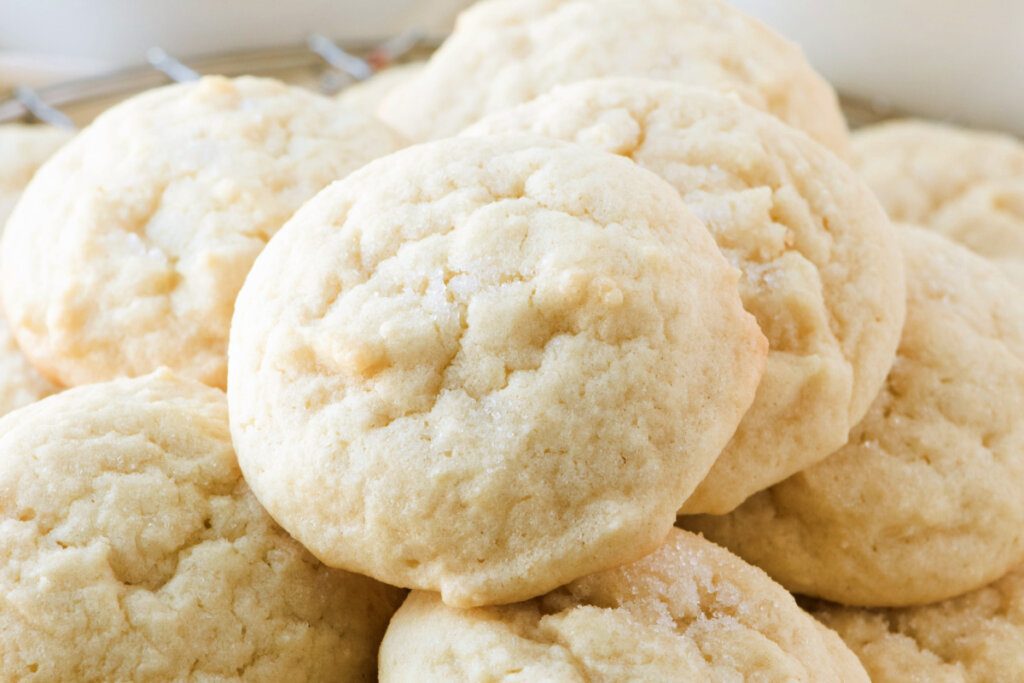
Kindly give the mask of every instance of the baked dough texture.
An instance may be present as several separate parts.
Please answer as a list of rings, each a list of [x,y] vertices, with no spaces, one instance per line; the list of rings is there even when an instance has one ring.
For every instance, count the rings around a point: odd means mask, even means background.
[[[659,546],[673,525],[675,511],[707,472],[752,400],[768,346],[736,293],[738,275],[719,254],[709,234],[668,184],[624,158],[543,138],[512,135],[489,138],[455,138],[413,147],[375,162],[322,192],[297,213],[260,256],[239,297],[231,334],[229,384],[232,430],[242,468],[256,495],[279,522],[327,564],[374,576],[391,584],[440,591],[445,602],[461,608],[533,598],[580,576],[636,559]]]
[[[377,649],[388,620],[404,595],[401,590],[321,565],[272,521],[246,486],[232,452],[224,394],[218,390],[161,371],[149,376],[76,388],[29,406],[0,419],[0,667],[7,681],[374,681]]]
[[[459,610],[444,605],[435,594],[413,591],[394,617],[380,648],[380,679],[382,683],[413,681],[666,681],[869,681],[861,665],[839,638],[801,610],[787,592],[758,569],[700,537],[677,529],[658,551],[630,565],[590,575],[537,599],[512,605]]]
[[[43,125],[5,124],[0,126],[0,231],[2,229],[25,187],[39,167],[61,146],[72,136],[71,132]]]
[[[0,314],[0,416],[56,392],[58,388],[42,377],[29,362],[18,346],[5,319]]]
[[[849,443],[820,463],[755,496],[728,516],[683,517],[683,526],[700,531],[766,571],[791,591],[852,605],[896,607],[934,602],[972,591],[996,579],[1024,560],[1024,311],[1024,302],[1016,289],[995,266],[945,238],[915,227],[899,228],[906,263],[908,296],[907,319],[896,360],[883,388],[863,421],[851,433]]]
[[[34,365],[51,380],[69,386],[145,374],[163,365],[215,386],[225,386],[227,338],[234,299],[253,260],[268,240],[302,203],[326,185],[376,157],[397,149],[402,143],[386,126],[314,93],[267,79],[207,77],[199,81],[152,90],[110,109],[47,162],[32,181],[6,227],[2,258],[4,307],[16,337]]]
[[[398,85],[419,74],[425,66],[425,61],[414,61],[389,67],[376,73],[368,79],[348,86],[337,95],[337,101],[345,106],[352,108],[370,115],[375,115],[382,100]]]
[[[937,123],[914,120],[902,120],[861,129],[853,137],[854,163],[880,199],[893,219],[914,222],[940,233],[995,262],[1019,286],[1024,287],[1024,144],[1012,136],[978,132]]]
[[[595,77],[630,76],[659,78],[738,94],[745,102],[775,115],[843,156],[848,153],[848,133],[834,91],[809,65],[799,48],[748,15],[719,0],[484,0],[459,16],[454,32],[432,57],[421,74],[394,89],[381,104],[379,115],[415,141],[452,135],[489,113],[534,99],[557,85]]]
[[[20,195],[39,166],[72,136],[70,132],[48,126],[36,125],[6,124],[0,126],[0,227],[1,231]],[[58,388],[42,377],[30,363],[18,346],[5,318],[0,313],[0,416],[56,392]]]
[[[823,459],[845,443],[850,429],[861,419],[880,388],[895,355],[906,305],[900,252],[889,221],[865,184],[842,162],[801,133],[727,95],[646,79],[596,79],[560,87],[532,102],[491,115],[465,131],[468,136],[520,130],[584,144],[628,157],[669,181],[711,231],[727,260],[741,271],[740,291],[746,309],[755,316],[770,345],[766,371],[754,402],[729,445],[684,508],[685,513],[726,513],[755,493]]]
[[[954,599],[926,606],[891,609],[848,608],[822,602],[812,603],[815,616],[838,633],[858,656],[875,683],[981,683],[1024,680],[1024,567],[1019,567],[999,580],[983,588]]]

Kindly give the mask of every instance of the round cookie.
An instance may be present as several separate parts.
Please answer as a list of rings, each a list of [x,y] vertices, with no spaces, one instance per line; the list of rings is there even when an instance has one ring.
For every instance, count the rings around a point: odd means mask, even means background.
[[[767,366],[755,400],[728,446],[683,509],[687,513],[726,513],[751,495],[811,465],[841,447],[881,386],[895,354],[904,315],[905,295],[899,250],[889,222],[868,189],[845,164],[799,132],[729,96],[667,82],[639,79],[599,79],[563,86],[527,104],[494,114],[466,130],[466,136],[522,131],[585,144],[628,157],[669,181],[711,231],[727,260],[741,271],[740,292],[747,310],[756,317],[770,344]]]
[[[419,74],[425,66],[425,61],[414,61],[389,67],[376,73],[369,79],[351,84],[342,90],[337,96],[337,101],[343,105],[371,115],[375,115],[382,100],[398,85]]]
[[[800,609],[791,595],[762,572],[702,538],[676,529],[662,548],[635,563],[584,577],[539,598],[513,605],[460,610],[445,606],[435,594],[413,591],[392,619],[380,650],[380,682],[477,680],[626,681],[694,681],[759,680],[867,682],[867,676],[856,658],[837,637]]]
[[[301,681],[374,680],[377,646],[403,591],[321,565],[272,521],[246,486],[232,451],[224,393],[162,370],[148,376],[76,388],[17,411],[0,420],[0,657],[5,675],[24,681],[82,680],[186,680]]]
[[[1024,680],[1024,567],[1018,567],[1001,579],[986,587],[954,599],[926,606],[890,609],[850,608],[812,600],[815,616],[839,634],[860,659],[875,683],[977,683]]]
[[[402,145],[394,133],[368,116],[347,110],[328,98],[268,79],[207,77],[199,81],[148,91],[107,111],[45,164],[28,186],[4,233],[2,261],[4,306],[13,331],[32,362],[47,378],[69,386],[144,374],[164,365],[214,386],[225,385],[227,336],[235,297],[253,261],[266,242],[300,205],[323,187],[374,158],[389,153]]]
[[[5,124],[0,126],[0,231],[2,229],[25,187],[39,167],[60,147],[72,137],[72,132],[44,125]]]
[[[489,113],[528,101],[558,85],[595,77],[636,76],[659,78],[738,94],[745,102],[775,115],[843,156],[848,152],[848,133],[834,91],[808,64],[800,49],[756,20],[718,0],[484,0],[460,15],[453,33],[428,62],[422,73],[394,89],[381,104],[379,116],[415,141],[452,135]]]
[[[513,135],[490,138],[454,138],[410,148],[375,162],[324,191],[297,213],[259,257],[239,297],[231,334],[229,384],[233,436],[246,479],[273,517],[326,563],[403,586],[440,591],[445,602],[462,608],[532,598],[583,575],[636,559],[662,544],[679,506],[706,473],[750,403],[763,368],[766,342],[738,299],[735,272],[719,254],[709,234],[668,184],[624,158],[543,138]]]
[[[938,232],[995,262],[1018,286],[1024,286],[1024,144],[1012,136],[978,132],[932,122],[905,120],[886,123],[862,129],[853,136],[854,163],[880,199],[893,219],[913,222]]]
[[[959,595],[989,583],[1024,561],[1024,367],[1024,302],[1014,286],[991,264],[943,237],[918,228],[899,228],[907,272],[907,318],[897,358],[883,388],[863,421],[851,432],[849,443],[820,463],[755,496],[729,515],[682,518],[683,526],[700,531],[765,570],[789,590],[856,606],[901,606],[928,603]]]

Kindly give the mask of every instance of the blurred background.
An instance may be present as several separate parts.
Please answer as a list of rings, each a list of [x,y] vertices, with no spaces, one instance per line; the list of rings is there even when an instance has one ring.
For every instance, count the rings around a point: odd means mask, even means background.
[[[411,26],[439,36],[449,31],[457,13],[473,0],[247,0],[0,0],[0,83],[23,83],[37,86],[54,80],[91,75],[144,63],[147,48],[157,45],[181,59],[222,52],[301,44],[311,32],[319,32],[341,42],[380,40],[394,35]]]
[[[733,4],[757,16],[802,46],[811,61],[844,95],[896,112],[906,112],[1024,134],[1024,88],[1019,87],[1024,60],[1024,0],[732,0]],[[473,0],[201,0],[0,0],[0,88],[20,84],[34,86],[104,73],[145,62],[146,49],[157,44],[181,59],[254,48],[300,45],[313,30],[345,44],[350,41],[373,43],[415,26],[431,36],[444,36],[458,12]]]

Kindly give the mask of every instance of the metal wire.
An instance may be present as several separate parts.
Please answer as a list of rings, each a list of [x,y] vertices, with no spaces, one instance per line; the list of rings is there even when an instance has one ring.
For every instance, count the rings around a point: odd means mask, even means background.
[[[166,84],[168,78],[177,81],[191,80],[205,74],[239,75],[252,74],[279,78],[286,81],[306,83],[329,94],[358,80],[351,71],[339,71],[338,60],[331,62],[308,44],[215,54],[180,61],[156,46],[147,52],[148,64],[94,77],[59,83],[35,89],[17,87],[6,91],[0,89],[0,123],[35,120],[63,127],[87,124],[93,116],[114,103],[139,92]],[[316,45],[335,58],[344,53],[354,61],[343,60],[361,76],[368,77],[383,66],[408,55],[410,50],[425,57],[441,42],[443,36],[425,36],[417,31],[410,31],[388,40],[348,41],[341,46],[322,36]],[[359,55],[371,55],[369,60]],[[327,47],[329,42],[335,49]]]
[[[152,66],[163,73],[176,82],[184,82],[197,80],[201,77],[199,73],[187,66],[177,59],[171,56],[163,49],[157,46],[149,48],[146,54],[147,60]]]
[[[62,112],[46,103],[35,90],[22,86],[14,88],[14,98],[18,102],[39,121],[67,130],[76,130],[77,128],[70,118]]]

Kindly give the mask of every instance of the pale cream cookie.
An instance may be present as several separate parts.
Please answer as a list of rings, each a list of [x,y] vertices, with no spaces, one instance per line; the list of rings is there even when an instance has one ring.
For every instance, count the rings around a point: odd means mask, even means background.
[[[490,116],[465,131],[466,136],[519,130],[581,143],[630,158],[669,181],[711,231],[728,262],[741,270],[740,292],[747,310],[755,316],[770,345],[766,371],[754,402],[729,445],[684,508],[684,512],[726,513],[755,493],[823,459],[845,443],[851,427],[861,419],[880,388],[895,355],[905,308],[902,260],[888,220],[865,184],[842,162],[801,133],[729,96],[667,82],[638,79],[597,79],[561,87],[531,102]]]
[[[16,409],[29,404],[58,391],[57,387],[41,376],[29,362],[18,346],[4,317],[0,314],[0,416]]]
[[[217,387],[225,384],[227,338],[234,299],[251,264],[266,242],[300,205],[326,185],[376,157],[397,149],[402,143],[386,126],[319,95],[269,79],[210,77],[147,92],[110,109],[47,162],[28,186],[5,231],[2,258],[4,307],[16,337],[34,365],[49,378],[68,386],[144,374],[164,365]]]
[[[710,467],[749,405],[763,368],[766,342],[739,300],[737,277],[672,187],[624,158],[543,138],[514,135],[491,138],[454,138],[410,148],[369,165],[325,190],[298,212],[259,257],[239,297],[231,334],[229,384],[232,430],[242,467],[255,493],[278,521],[325,562],[399,585],[439,591],[446,603],[462,607],[532,598],[583,575],[636,559],[658,547],[671,528],[675,512]]]
[[[1024,680],[1024,567],[1019,567],[1001,579],[983,588],[957,598],[926,606],[888,609],[850,608],[813,600],[810,605],[818,619],[837,632],[857,655],[875,683],[981,683]]]
[[[596,77],[631,76],[659,78],[738,94],[745,102],[775,115],[843,156],[848,152],[848,133],[833,90],[809,65],[800,49],[756,20],[720,0],[484,0],[460,15],[455,30],[419,75],[394,89],[378,109],[383,119],[416,141],[452,135],[485,115],[530,100],[560,84]]]
[[[323,566],[272,521],[245,484],[232,451],[224,393],[163,370],[148,376],[75,388],[22,409],[0,419],[0,668],[6,681],[373,681],[377,649],[387,623],[404,592],[366,578]]]
[[[601,681],[607,683],[622,681],[763,681],[868,682],[863,666],[838,637],[800,609],[790,595],[761,571],[700,537],[677,529],[659,550],[633,564],[583,577],[540,598],[512,605],[459,610],[444,605],[435,594],[414,591],[392,619],[380,650],[380,679],[382,683],[433,681]]]
[[[681,518],[685,527],[700,531],[763,569],[790,590],[850,605],[899,606],[930,603],[965,593],[993,581],[1024,560],[1024,330],[1024,302],[1015,286],[992,264],[947,239],[925,230],[903,226],[899,230],[907,272],[907,318],[895,364],[866,417],[851,433],[848,444],[822,462],[753,497],[729,515]]]
[[[72,132],[44,125],[5,124],[0,126],[0,231],[2,229],[25,187],[36,171],[51,155],[71,138]]]
[[[914,222],[945,235],[997,263],[1017,285],[1024,287],[1024,143],[1010,136],[973,131],[932,122],[903,120],[862,128],[853,137],[853,162],[880,199],[893,219]]]
[[[375,116],[381,102],[395,87],[419,74],[425,66],[425,61],[414,61],[389,67],[376,73],[367,80],[350,85],[342,90],[337,96],[337,101],[346,106]]]
[[[70,132],[48,126],[38,125],[0,124],[0,231],[22,192],[38,168],[62,145],[72,136]],[[29,362],[18,346],[5,318],[0,313],[0,416],[56,392],[58,388],[42,377]]]

